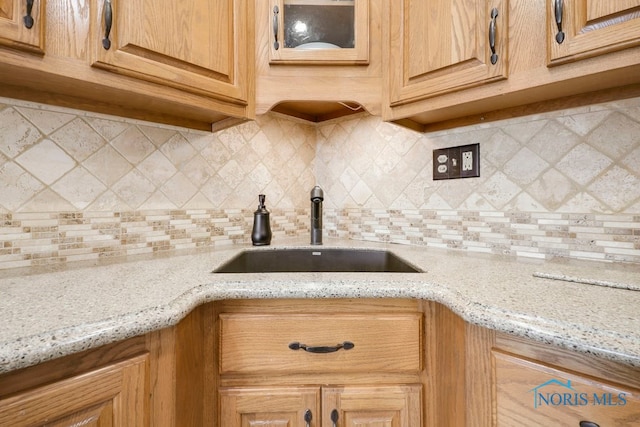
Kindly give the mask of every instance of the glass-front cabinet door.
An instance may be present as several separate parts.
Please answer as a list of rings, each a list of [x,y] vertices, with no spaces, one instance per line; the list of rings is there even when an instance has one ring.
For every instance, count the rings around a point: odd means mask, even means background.
[[[367,64],[369,59],[369,21],[368,0],[271,0],[270,15],[271,22],[270,63],[310,63]]]

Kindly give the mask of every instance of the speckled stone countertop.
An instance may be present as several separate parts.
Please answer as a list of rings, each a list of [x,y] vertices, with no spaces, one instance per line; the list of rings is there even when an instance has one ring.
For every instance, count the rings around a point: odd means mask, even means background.
[[[640,367],[640,291],[640,265],[611,264],[573,261],[537,261],[419,247],[326,239],[324,247],[348,247],[372,249],[387,249],[422,269],[423,273],[311,273],[215,274],[211,271],[242,250],[270,250],[286,247],[305,247],[305,241],[294,240],[266,247],[236,246],[188,255],[129,261],[110,265],[72,267],[59,272],[36,273],[26,270],[4,273],[0,279],[0,374],[176,324],[195,307],[209,301],[244,298],[415,298],[435,301],[443,304],[471,323]],[[533,276],[538,273],[577,280],[566,281]]]

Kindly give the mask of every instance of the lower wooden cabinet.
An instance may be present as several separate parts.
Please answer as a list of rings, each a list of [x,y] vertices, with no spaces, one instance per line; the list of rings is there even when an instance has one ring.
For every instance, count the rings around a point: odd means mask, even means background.
[[[146,373],[148,369],[149,356],[145,354],[72,377],[26,391],[0,400],[0,426],[10,426],[15,427],[41,425],[61,427],[66,426],[98,426],[102,427],[117,426],[141,426],[148,425],[148,394]]]
[[[423,427],[424,407],[424,314],[419,302],[408,300],[357,300],[338,299],[321,301],[307,300],[272,301],[258,300],[226,301],[218,304],[216,318],[218,338],[218,427],[275,426],[298,427]]]
[[[364,386],[308,386],[241,388],[223,388],[220,392],[220,425],[227,427],[240,427],[250,425],[258,425],[266,427],[288,426],[293,427],[318,427],[322,426],[361,427],[393,426],[404,427],[421,427],[421,384],[408,385]]]
[[[528,427],[551,426],[582,427],[635,427],[640,425],[640,388],[635,387],[640,381],[639,371],[605,361],[580,357],[558,349],[540,347],[535,343],[517,344],[524,351],[522,355],[499,348],[492,350],[494,394],[494,425]],[[502,342],[511,341],[503,338]]]

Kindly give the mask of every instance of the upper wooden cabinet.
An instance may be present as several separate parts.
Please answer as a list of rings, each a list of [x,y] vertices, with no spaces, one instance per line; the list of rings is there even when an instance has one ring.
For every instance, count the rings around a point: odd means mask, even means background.
[[[157,0],[82,0],[56,1],[34,0],[31,14],[35,24],[28,30],[24,24],[29,1],[0,0],[0,96],[27,100],[204,130],[220,129],[254,117],[253,4],[245,0],[189,0],[179,1]]]
[[[640,45],[640,0],[548,0],[547,5],[547,10],[549,54],[549,65],[555,65],[600,55],[630,47]]]
[[[333,64],[355,63],[366,64],[369,60],[369,0],[271,0],[272,30],[269,54],[270,63],[304,63]]]
[[[44,53],[44,24],[43,13],[45,0],[35,0],[31,3],[26,0],[0,0],[0,46],[2,46],[41,54]]]
[[[392,105],[418,100],[469,87],[506,78],[508,67],[507,48],[508,0],[433,0],[419,1],[404,0],[391,4],[390,91],[390,101]]]
[[[422,132],[446,129],[461,126],[637,96],[640,88],[640,0],[609,1],[605,0],[431,0],[417,1],[403,0],[399,5],[391,7],[388,97],[384,105],[383,118]],[[490,62],[493,52],[488,41],[495,28],[496,65]],[[565,33],[561,44],[555,41],[559,28]],[[494,8],[498,14],[495,20],[491,18]]]
[[[255,4],[256,56],[256,115],[274,111],[313,122],[318,122],[366,110],[373,115],[381,114],[383,87],[383,52],[387,49],[383,29],[390,0],[253,0]]]
[[[195,93],[245,104],[248,96],[247,67],[247,32],[246,0],[92,0],[98,23],[94,26],[92,66]]]

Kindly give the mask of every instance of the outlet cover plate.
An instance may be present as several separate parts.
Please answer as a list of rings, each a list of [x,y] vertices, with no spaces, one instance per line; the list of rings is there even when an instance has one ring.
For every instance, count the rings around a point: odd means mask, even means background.
[[[433,180],[439,180],[478,177],[480,176],[480,172],[479,143],[433,150]]]

